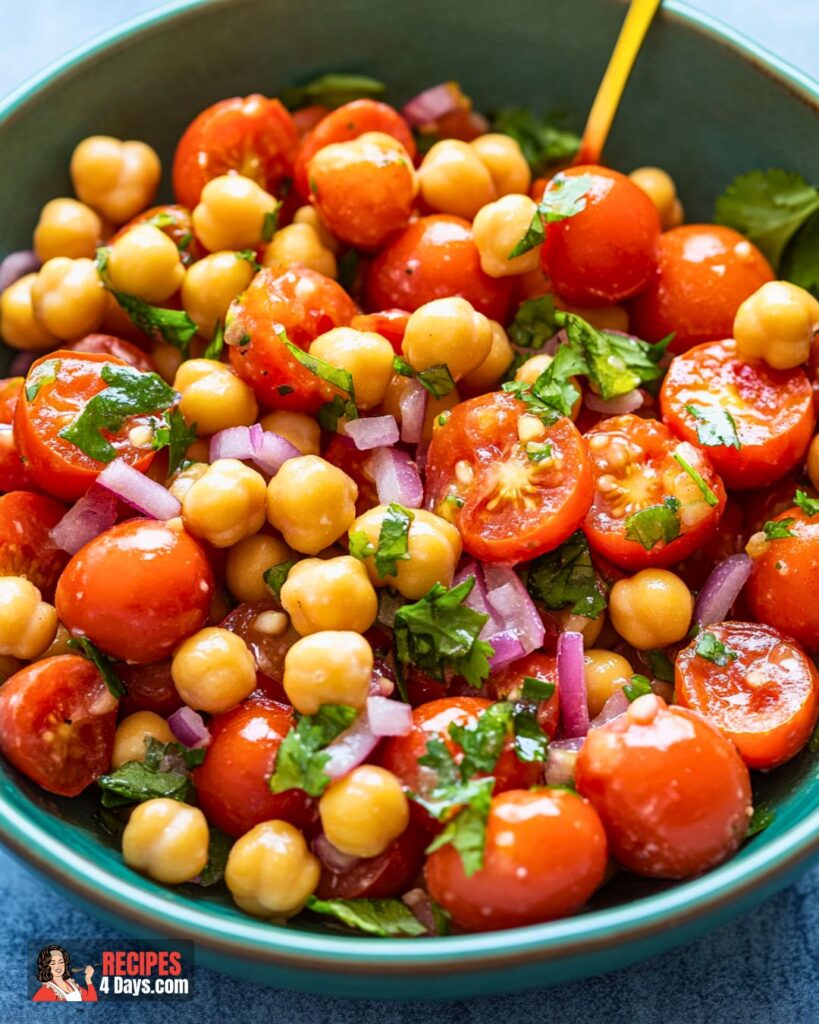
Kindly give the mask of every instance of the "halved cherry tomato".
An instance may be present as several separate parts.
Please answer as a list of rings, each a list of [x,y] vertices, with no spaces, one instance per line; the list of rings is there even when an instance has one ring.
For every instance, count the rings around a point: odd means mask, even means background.
[[[455,407],[445,424],[435,429],[427,457],[426,506],[458,525],[466,550],[484,561],[510,563],[529,560],[559,545],[579,527],[589,509],[593,490],[593,476],[583,440],[572,422],[566,416],[547,428],[532,452],[518,437],[518,423],[527,410],[526,404],[506,393],[495,393],[468,400]]]
[[[203,257],[207,253],[194,235],[190,210],[183,206],[175,204],[167,204],[150,208],[139,214],[117,231],[106,244],[110,246],[133,227],[148,222],[157,227],[172,240],[179,250],[181,261],[186,267]]]
[[[569,302],[586,308],[616,303],[635,295],[648,285],[656,271],[660,222],[656,207],[646,194],[626,176],[611,169],[595,165],[579,165],[563,171],[548,183],[544,195],[580,176],[588,177],[591,183],[585,194],[585,207],[575,215],[546,225],[544,242],[541,248],[541,263],[552,280],[555,291]]]
[[[75,352],[100,354],[114,358],[143,372],[156,372],[156,366],[151,356],[129,341],[108,334],[94,333],[66,345],[67,349]]]
[[[316,894],[321,899],[380,899],[400,896],[408,890],[423,866],[425,848],[429,841],[429,834],[411,823],[398,838],[380,856],[358,860],[345,872],[334,872],[324,865]]]
[[[367,98],[350,102],[329,113],[304,137],[296,159],[293,176],[295,188],[305,202],[310,195],[307,167],[314,154],[327,145],[350,141],[367,132],[380,132],[396,138],[406,149],[412,160],[416,155],[416,145],[411,131],[405,120],[389,105]]]
[[[14,440],[12,427],[14,411],[24,383],[23,376],[0,380],[0,492],[8,492],[16,490],[27,490],[35,485],[25,465],[21,459]]]
[[[282,328],[290,342],[304,350],[320,335],[336,327],[347,325],[357,312],[354,302],[335,281],[307,268],[293,267],[282,273],[272,268],[265,269],[256,275],[247,290],[234,301],[230,308],[226,338],[229,343],[230,361],[237,374],[252,386],[259,400],[268,407],[313,412],[337,394],[337,390],[307,369],[287,350],[281,336]]]
[[[751,814],[750,775],[733,743],[697,713],[675,706],[670,707],[654,694],[638,697],[621,717],[590,731],[577,760],[575,780],[578,792],[588,798],[601,816],[613,855],[624,868],[639,875],[658,878],[684,878],[704,872],[732,855],[744,840]]]
[[[805,652],[773,628],[757,623],[731,621],[710,625],[705,631],[725,647],[725,655],[714,662],[697,653],[703,637],[696,639],[678,655],[675,664],[675,701],[698,712],[734,742],[748,768],[769,770],[791,759],[809,740],[819,715],[819,675]]]
[[[735,342],[731,340],[699,345],[672,360],[661,391],[662,419],[677,436],[704,447],[715,469],[729,488],[748,489],[771,484],[798,464],[803,457],[812,436],[815,418],[811,385],[803,369],[774,370],[761,361],[748,361],[737,356]],[[740,447],[699,442],[698,437],[709,429],[691,410],[704,415],[717,411],[732,417]]]
[[[241,603],[220,622],[220,627],[234,633],[242,638],[252,653],[257,666],[257,685],[264,695],[276,701],[288,703],[283,687],[284,660],[289,649],[300,637],[291,624],[283,633],[274,635],[257,628],[256,621],[260,614],[270,611],[281,611],[281,606],[271,594],[270,600],[265,602]]]
[[[23,576],[36,585],[46,600],[51,601],[60,575],[68,560],[68,554],[56,547],[49,533],[66,512],[65,507],[51,498],[27,491],[12,491],[0,496],[0,576]]]
[[[515,699],[520,696],[526,676],[554,685],[554,691],[551,697],[538,703],[537,714],[538,723],[551,740],[557,733],[559,721],[559,699],[556,655],[543,652],[534,652],[510,664],[498,672],[491,674],[488,686],[491,696],[497,700]]]
[[[483,273],[469,222],[458,217],[446,215],[420,217],[385,246],[371,265],[366,282],[366,298],[369,308],[378,310],[396,307],[411,311],[432,300],[455,295],[465,298],[480,312],[493,319],[505,324],[511,296],[511,277],[493,278]]]
[[[117,673],[127,690],[120,701],[120,712],[122,716],[145,710],[154,712],[166,718],[184,704],[176,689],[171,672],[171,660],[167,660],[148,665],[131,665],[121,664],[117,666]]]
[[[673,332],[672,351],[682,352],[702,342],[732,337],[734,316],[741,303],[764,283],[774,279],[773,271],[765,258],[753,244],[733,229],[717,225],[693,224],[675,228],[661,234],[658,246],[658,272],[652,283],[630,304],[630,325],[633,332],[649,341],[656,342]]]
[[[402,355],[402,341],[410,314],[404,310],[398,309],[390,309],[367,314],[358,314],[351,319],[350,326],[354,329],[365,332],[375,332],[386,338],[391,344],[398,355]]]
[[[238,97],[223,100],[205,109],[190,124],[180,139],[175,152],[172,171],[174,193],[179,204],[191,210],[198,204],[202,188],[212,179],[230,172],[236,172],[254,180],[274,196],[285,179],[291,177],[298,143],[298,135],[292,117],[278,100],[253,94],[244,98]]]
[[[106,653],[118,659],[139,664],[148,664],[167,658],[179,643],[202,627],[207,619],[213,587],[212,571],[200,545],[182,529],[173,529],[158,520],[131,519],[115,526],[86,544],[69,562],[57,586],[56,605],[60,621],[73,633],[86,636]]]
[[[97,670],[88,660],[73,655],[44,658],[24,668],[8,679],[0,689],[0,750],[19,771],[51,793],[69,797],[74,797],[110,768],[118,703],[108,689]]]
[[[313,802],[304,791],[295,789],[276,794],[271,793],[268,782],[274,769],[279,746],[293,725],[292,708],[262,698],[247,700],[232,710],[214,717],[210,723],[211,739],[204,761],[193,773],[198,802],[210,821],[229,835],[238,837],[265,820],[285,820],[299,827],[307,825],[313,817]]]
[[[356,502],[356,514],[360,515],[379,504],[377,491],[373,477],[366,471],[365,467],[372,457],[372,452],[359,450],[344,437],[338,434],[333,434],[323,452],[323,458],[339,468],[354,480],[358,487],[358,496]]]
[[[508,791],[493,798],[487,824],[483,868],[467,878],[460,855],[450,843],[430,855],[424,872],[431,897],[449,912],[457,924],[469,930],[505,929],[538,923],[570,914],[584,904],[603,882],[607,864],[607,841],[601,821],[590,803],[574,793],[558,789],[541,789],[533,791]]]
[[[662,423],[627,414],[604,420],[585,435],[596,479],[594,498],[583,528],[593,549],[616,565],[627,569],[666,566],[681,560],[707,542],[717,528],[726,500],[724,485],[703,453],[689,444],[679,442]],[[682,459],[702,479],[704,492],[674,455]]]

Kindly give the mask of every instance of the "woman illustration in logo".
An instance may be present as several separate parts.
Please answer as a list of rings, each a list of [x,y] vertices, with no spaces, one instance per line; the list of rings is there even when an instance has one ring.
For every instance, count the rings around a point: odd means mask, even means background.
[[[42,984],[34,996],[32,1001],[97,1001],[97,993],[91,981],[95,969],[89,964],[84,968],[86,988],[79,986],[71,977],[70,955],[67,950],[55,943],[41,950],[38,956],[37,969],[37,978]]]

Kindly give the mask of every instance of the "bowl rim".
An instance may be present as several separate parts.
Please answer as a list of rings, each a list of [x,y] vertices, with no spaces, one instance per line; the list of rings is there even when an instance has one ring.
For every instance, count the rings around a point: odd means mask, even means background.
[[[643,940],[660,930],[667,931],[723,909],[765,888],[771,889],[819,853],[819,806],[786,832],[701,877],[621,906],[512,930],[417,940],[405,939],[384,940],[298,930],[248,918],[215,917],[206,903],[196,904],[136,875],[134,883],[90,860],[47,831],[0,795],[0,841],[58,885],[115,917],[145,929],[195,941],[201,948],[240,959],[291,967],[360,974],[442,974],[453,970],[476,971],[592,953],[617,945]],[[198,8],[224,6],[237,0],[174,0],[160,7],[119,24],[57,59],[0,100],[0,123],[23,114],[28,101],[52,90],[113,48],[193,15]],[[667,0],[660,13],[736,52],[819,112],[819,83],[705,12],[692,9],[678,0]]]

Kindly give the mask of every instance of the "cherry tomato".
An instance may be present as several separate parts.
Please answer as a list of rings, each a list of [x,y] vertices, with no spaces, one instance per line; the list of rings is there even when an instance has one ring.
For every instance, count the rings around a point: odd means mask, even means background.
[[[124,716],[140,711],[151,711],[166,718],[184,704],[176,689],[171,673],[171,660],[166,660],[148,665],[131,665],[121,664],[117,666],[117,673],[125,686],[126,692],[120,700],[120,712]]]
[[[328,145],[352,140],[367,132],[380,132],[396,138],[406,149],[411,159],[415,159],[416,147],[412,132],[404,119],[391,106],[371,99],[359,99],[346,104],[329,113],[304,137],[295,162],[294,177],[295,188],[305,201],[310,197],[309,179],[307,169],[311,159],[319,150]]]
[[[291,708],[266,699],[249,699],[230,711],[214,717],[210,723],[211,739],[204,761],[193,773],[198,802],[210,822],[231,836],[238,837],[262,822],[272,820],[284,820],[299,827],[307,825],[313,817],[313,803],[306,793],[296,789],[273,795],[269,788],[269,779],[274,769],[279,746],[294,723]]]
[[[801,472],[794,471],[777,480],[774,484],[761,489],[748,492],[741,495],[744,517],[744,541],[747,542],[753,534],[763,530],[765,522],[772,520],[781,513],[785,512],[793,507],[796,489],[802,489],[811,497],[816,497],[817,493],[810,485],[802,481]]]
[[[658,273],[647,289],[632,301],[630,311],[630,329],[642,338],[656,342],[673,332],[672,351],[682,352],[702,342],[732,337],[734,316],[741,303],[767,281],[773,280],[774,274],[766,259],[754,245],[733,229],[716,225],[696,224],[678,227],[661,234],[658,246]]]
[[[696,713],[681,707],[668,707],[660,697],[650,694],[635,699],[624,715],[590,731],[577,759],[575,780],[578,792],[590,800],[602,819],[613,855],[624,868],[639,875],[661,878],[686,878],[714,867],[735,852],[744,839],[751,813],[751,793],[749,772],[732,742]]]
[[[289,649],[300,637],[291,624],[283,633],[274,635],[259,629],[255,623],[260,614],[270,611],[281,611],[281,606],[272,596],[269,602],[242,603],[230,612],[220,623],[221,628],[229,630],[242,638],[254,656],[257,668],[257,684],[266,696],[283,703],[288,702],[283,689],[284,659]]]
[[[607,863],[607,839],[598,815],[588,801],[566,790],[544,789],[533,791],[509,791],[493,798],[488,820],[483,868],[469,877],[465,874],[460,855],[450,843],[430,855],[424,872],[431,897],[450,913],[457,924],[471,931],[512,928],[542,922],[570,914],[586,902],[603,881]]]
[[[525,404],[507,393],[492,393],[456,405],[445,424],[435,429],[427,457],[426,506],[458,525],[466,550],[484,561],[510,563],[528,560],[558,546],[580,526],[590,506],[593,489],[593,476],[584,443],[573,423],[565,416],[546,429],[536,445],[551,447],[547,455],[536,462],[527,446],[518,437],[518,423],[527,410]],[[534,454],[549,450],[541,447]]]
[[[711,538],[684,560],[676,565],[674,571],[695,591],[701,588],[716,565],[729,556],[740,553],[744,547],[745,539],[744,518],[742,509],[737,501],[728,496],[725,507],[717,528]],[[794,488],[790,489],[791,501]]]
[[[206,251],[194,236],[190,209],[174,204],[151,207],[139,214],[117,231],[106,244],[110,246],[134,226],[145,223],[150,223],[157,227],[176,244],[180,252],[180,260],[186,267],[206,255]]]
[[[483,273],[469,222],[458,217],[446,215],[434,215],[417,219],[383,248],[371,265],[366,284],[366,301],[370,309],[400,308],[411,312],[431,300],[455,295],[465,298],[480,312],[493,319],[505,324],[511,296],[511,277],[493,278]]]
[[[156,372],[156,366],[152,358],[145,352],[129,341],[108,334],[94,333],[66,345],[66,348],[74,352],[100,354],[129,365],[143,372]]]
[[[380,899],[400,896],[408,890],[423,866],[425,848],[429,841],[429,834],[411,823],[398,838],[378,857],[357,860],[348,870],[341,872],[332,871],[324,865],[316,894],[321,899]]]
[[[676,435],[696,445],[699,438],[709,427],[689,409],[708,415],[713,410],[722,413],[721,423],[739,440],[734,444],[705,444],[705,449],[715,469],[729,488],[748,489],[769,485],[801,462],[812,435],[815,419],[811,385],[803,369],[774,370],[761,361],[748,361],[737,357],[735,341],[730,340],[697,346],[672,360],[661,391],[662,419]],[[734,431],[724,414],[729,414],[735,425]]]
[[[269,268],[257,274],[246,291],[230,307],[226,339],[229,343],[230,361],[238,376],[251,385],[260,401],[268,407],[313,412],[337,394],[336,389],[303,366],[286,348],[281,333],[283,328],[289,341],[304,350],[320,335],[336,327],[348,325],[357,310],[353,301],[335,281],[305,267],[294,267],[282,272]]]
[[[360,515],[379,504],[377,491],[373,477],[366,469],[372,457],[372,451],[360,451],[344,437],[338,434],[333,434],[323,452],[323,458],[339,468],[354,480],[358,487],[358,496],[356,502],[356,514]]]
[[[0,576],[23,576],[32,582],[41,592],[45,600],[52,601],[57,582],[69,556],[55,545],[50,536],[50,531],[61,519],[66,511],[64,506],[50,498],[27,491],[12,491],[0,496]]]
[[[268,99],[257,93],[244,98],[238,97],[223,100],[205,109],[191,123],[180,138],[174,156],[172,174],[174,192],[178,203],[191,210],[198,204],[202,188],[212,179],[230,172],[236,172],[254,180],[274,196],[284,180],[292,176],[298,136],[292,117],[277,99]]]
[[[0,750],[19,771],[51,793],[69,797],[76,796],[110,767],[117,713],[117,703],[94,666],[88,661],[73,654],[42,659],[24,668],[8,679],[0,689]]]
[[[628,570],[670,565],[683,559],[709,540],[717,528],[726,500],[724,487],[705,455],[691,445],[680,443],[662,423],[627,414],[605,420],[586,434],[596,480],[594,498],[583,528],[593,549],[614,564]],[[676,459],[676,454],[702,478],[706,494]]]
[[[202,547],[182,529],[173,529],[157,520],[133,519],[119,524],[92,540],[71,558],[57,586],[56,605],[60,621],[73,633],[86,636],[106,653],[118,659],[139,664],[149,664],[167,658],[179,643],[202,627],[207,619],[213,587],[213,576]]]
[[[551,740],[556,737],[559,721],[559,702],[557,664],[557,655],[543,652],[534,652],[510,664],[498,672],[492,674],[489,681],[490,694],[495,700],[514,699],[519,698],[526,676],[554,685],[554,691],[548,699],[538,703],[537,714],[538,723]]]
[[[389,309],[383,311],[366,314],[357,314],[350,322],[351,327],[360,331],[378,333],[389,341],[398,355],[402,355],[402,343],[406,327],[410,314],[404,310],[398,309]]]
[[[12,425],[14,412],[24,381],[23,376],[0,380],[0,492],[31,489],[35,485],[25,465],[22,461],[14,441]]]
[[[614,170],[594,165],[579,165],[563,171],[547,184],[545,195],[555,191],[580,175],[590,178],[590,183],[585,195],[585,207],[576,215],[546,225],[544,242],[541,248],[541,262],[552,281],[556,292],[569,302],[586,308],[616,303],[635,295],[649,284],[656,271],[660,221],[656,208],[645,192],[624,175]]]
[[[730,621],[709,626],[706,632],[726,647],[727,664],[718,664],[696,653],[703,638],[695,640],[678,655],[675,664],[675,698],[678,703],[698,712],[734,742],[748,768],[768,770],[788,761],[807,743],[819,717],[819,676],[805,652],[772,628],[756,623]]]
[[[327,116],[330,112],[330,108],[320,104],[313,104],[291,112],[293,121],[299,135],[301,140]]]

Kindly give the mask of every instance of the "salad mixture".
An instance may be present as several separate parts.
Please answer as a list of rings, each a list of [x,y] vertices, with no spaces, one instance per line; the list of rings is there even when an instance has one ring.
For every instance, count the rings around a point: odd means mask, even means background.
[[[280,97],[227,98],[198,114],[179,139],[171,170],[175,203],[154,206],[161,161],[147,143],[94,136],[79,142],[69,165],[76,198],[54,198],[42,208],[31,251],[13,253],[0,264],[0,333],[14,354],[0,397],[0,750],[18,771],[53,795],[95,794],[97,822],[131,867],[164,884],[225,885],[242,911],[277,922],[306,911],[370,934],[408,936],[515,927],[575,913],[618,871],[659,879],[689,879],[719,865],[775,816],[752,799],[751,772],[775,770],[816,740],[819,705],[819,456],[814,396],[819,368],[819,190],[786,170],[754,171],[735,180],[717,200],[715,223],[686,224],[674,183],[665,171],[573,164],[578,137],[522,109],[482,116],[453,82],[430,88],[396,110],[373,79],[332,74]]]

